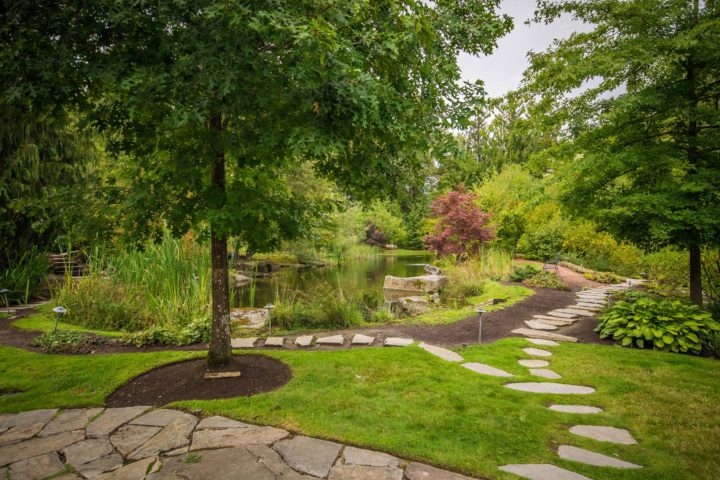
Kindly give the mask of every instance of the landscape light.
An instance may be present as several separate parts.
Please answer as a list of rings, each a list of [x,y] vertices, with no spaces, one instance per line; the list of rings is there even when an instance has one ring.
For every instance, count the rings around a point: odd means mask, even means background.
[[[268,310],[268,333],[270,336],[271,332],[272,310],[274,308],[274,304],[269,303],[264,306],[264,308]]]
[[[61,306],[56,306],[58,307],[53,308],[53,313],[54,311],[56,315],[54,329],[53,333],[54,335],[57,331],[58,324],[60,319],[66,314],[66,310],[65,308]]]
[[[485,309],[480,308],[475,311],[478,315],[478,331],[479,333],[478,338],[478,343],[482,343],[482,315],[487,312],[486,311]]]

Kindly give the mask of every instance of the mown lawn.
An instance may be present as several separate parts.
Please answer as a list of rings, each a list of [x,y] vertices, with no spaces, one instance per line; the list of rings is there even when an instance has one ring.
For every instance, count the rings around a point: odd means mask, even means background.
[[[504,463],[553,463],[597,479],[713,479],[720,470],[717,446],[720,442],[720,365],[718,361],[674,354],[599,346],[564,344],[555,348],[550,367],[565,377],[560,381],[597,387],[597,393],[585,396],[538,395],[513,391],[502,386],[508,380],[481,376],[432,356],[417,347],[400,348],[369,348],[332,351],[265,351],[292,367],[294,377],[283,389],[247,398],[179,402],[174,406],[192,409],[201,408],[208,414],[220,414],[255,423],[285,427],[298,432],[380,450],[478,476],[502,479],[516,478],[496,469]],[[0,411],[6,412],[54,406],[68,407],[98,404],[126,379],[162,363],[197,357],[199,353],[171,352],[76,357],[39,355],[5,347],[0,348],[0,390],[24,390],[21,394],[0,396]],[[467,360],[488,363],[515,373],[517,381],[535,381],[516,360],[527,356],[519,349],[528,345],[524,339],[505,339],[490,345],[475,346],[459,351]],[[577,445],[645,465],[643,470],[625,471],[578,465],[557,459],[552,448],[562,443]],[[640,443],[632,447],[603,444],[571,435],[567,427],[580,423],[610,425],[629,429]],[[546,409],[551,402],[595,405],[606,409],[601,415],[587,416],[563,414]]]

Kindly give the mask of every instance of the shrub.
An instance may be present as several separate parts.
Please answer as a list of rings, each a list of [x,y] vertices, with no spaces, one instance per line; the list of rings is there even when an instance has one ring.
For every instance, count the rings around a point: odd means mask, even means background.
[[[689,278],[689,254],[685,251],[678,251],[670,248],[647,254],[643,259],[643,268],[647,276],[649,287],[665,295],[678,295],[683,296],[687,293]]]
[[[590,280],[606,284],[616,284],[624,282],[625,278],[610,272],[603,272],[593,271],[591,272],[587,272],[583,274],[584,277]]]
[[[42,334],[32,341],[32,345],[39,347],[46,353],[61,353],[80,354],[89,353],[96,347],[108,343],[108,340],[102,337],[74,331],[59,330],[56,332],[47,332]]]
[[[24,253],[18,260],[8,262],[7,268],[0,272],[0,289],[5,288],[10,290],[7,300],[10,304],[15,303],[27,303],[30,298],[34,297],[40,292],[45,281],[49,270],[49,262],[46,254],[37,250],[34,246],[32,249]],[[4,301],[0,299],[0,304]]]
[[[447,285],[441,294],[444,302],[456,305],[464,305],[466,297],[478,296],[483,293],[486,281],[490,279],[497,279],[506,277],[513,269],[513,260],[511,254],[499,249],[493,248],[484,251],[459,263],[451,263],[448,259],[443,264],[443,271],[448,277]]]
[[[602,338],[611,337],[624,346],[635,346],[641,348],[651,348],[675,352],[700,354],[703,348],[703,342],[707,342],[713,334],[720,331],[720,324],[712,319],[710,314],[693,305],[678,301],[658,300],[645,296],[641,296],[632,302],[618,301],[599,317],[600,322],[596,330]]]
[[[526,285],[538,288],[544,288],[562,290],[569,290],[568,286],[564,283],[560,277],[555,273],[547,271],[542,271],[522,282]]]
[[[516,282],[522,282],[538,274],[541,270],[535,266],[531,264],[523,264],[523,265],[516,267],[513,271],[509,276],[509,279]]]

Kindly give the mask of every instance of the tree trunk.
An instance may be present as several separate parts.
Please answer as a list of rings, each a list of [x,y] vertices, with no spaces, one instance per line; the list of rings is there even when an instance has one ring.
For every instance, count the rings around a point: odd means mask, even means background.
[[[224,365],[230,361],[232,355],[231,350],[229,315],[229,291],[227,245],[227,235],[219,233],[215,226],[211,224],[211,253],[212,275],[212,326],[211,337],[207,359],[209,367]],[[216,154],[212,177],[212,183],[213,187],[220,190],[224,196],[225,190],[225,157],[223,149],[219,149]],[[222,118],[220,114],[210,114],[210,128],[218,133],[222,130]]]
[[[699,242],[695,241],[691,241],[689,245],[690,261],[690,297],[692,302],[701,307],[703,306],[702,276],[701,269],[701,252]]]

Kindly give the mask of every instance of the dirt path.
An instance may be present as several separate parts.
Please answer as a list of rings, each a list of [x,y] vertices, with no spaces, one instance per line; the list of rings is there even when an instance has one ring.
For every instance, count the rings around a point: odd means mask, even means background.
[[[572,291],[579,291],[585,288],[592,288],[605,286],[604,284],[585,278],[583,275],[568,268],[561,266],[557,266],[557,270],[560,277]],[[516,259],[515,262],[521,264],[530,264],[542,269],[544,263],[535,261],[522,259]]]

